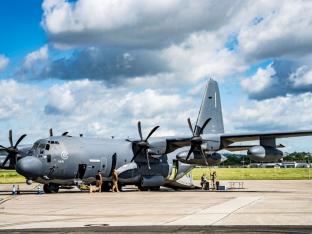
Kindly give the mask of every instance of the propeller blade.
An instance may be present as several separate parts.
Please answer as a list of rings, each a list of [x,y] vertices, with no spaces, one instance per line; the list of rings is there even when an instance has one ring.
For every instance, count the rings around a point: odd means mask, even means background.
[[[194,136],[194,133],[192,125],[190,118],[187,119],[188,123],[188,124],[193,136]]]
[[[142,152],[143,148],[138,148],[140,149],[136,152],[131,160],[132,163],[136,157]]]
[[[138,130],[140,137],[141,141],[143,141],[142,132],[141,126],[141,122],[139,120],[138,123]]]
[[[146,150],[146,155],[147,161],[148,169],[151,170],[149,158],[148,152]]]
[[[150,132],[145,140],[146,142],[150,137],[159,127],[160,126],[155,126]]]
[[[49,132],[50,137],[54,136],[53,135],[53,129],[51,128],[50,127]]]
[[[13,140],[12,131],[10,128],[9,133],[9,138],[10,146],[13,147]]]
[[[187,162],[192,152],[194,151],[195,147],[196,146],[191,145],[191,146],[186,158],[186,160]]]
[[[26,134],[23,134],[18,140],[14,146],[15,150],[19,144],[26,136]]]
[[[202,127],[200,129],[198,136],[202,134],[204,129],[205,129],[206,125],[208,124],[211,119],[212,118],[208,118],[204,123]]]
[[[5,165],[9,159],[10,157],[10,155],[7,155],[7,156],[3,162],[1,166],[3,169],[5,166]]]
[[[64,136],[68,136],[66,135],[70,132],[65,132],[61,135]]]
[[[205,156],[205,154],[201,147],[200,146],[201,154],[201,155],[205,162],[205,165],[208,166],[208,164],[207,160]]]
[[[8,148],[1,145],[0,146],[3,150],[4,150],[8,152],[9,149]]]

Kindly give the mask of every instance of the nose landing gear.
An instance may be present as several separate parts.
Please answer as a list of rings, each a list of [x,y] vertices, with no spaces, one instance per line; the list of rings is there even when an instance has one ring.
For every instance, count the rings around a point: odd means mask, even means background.
[[[53,193],[57,193],[59,190],[59,186],[58,184],[50,183],[48,184],[44,184],[43,188],[44,192],[48,194]]]

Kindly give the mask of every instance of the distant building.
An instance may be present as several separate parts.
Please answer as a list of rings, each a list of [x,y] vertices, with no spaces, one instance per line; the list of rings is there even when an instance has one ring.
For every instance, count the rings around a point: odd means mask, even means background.
[[[311,167],[311,163],[310,166],[308,163],[304,163],[298,162],[300,163],[294,162],[283,162],[281,163],[251,163],[250,166],[252,168],[309,168]]]

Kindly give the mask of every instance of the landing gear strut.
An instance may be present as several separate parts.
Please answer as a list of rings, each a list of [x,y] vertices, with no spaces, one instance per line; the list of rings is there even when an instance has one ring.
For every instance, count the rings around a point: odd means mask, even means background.
[[[57,193],[59,190],[59,186],[58,184],[50,183],[48,184],[44,184],[43,188],[44,192],[48,194],[53,193]]]

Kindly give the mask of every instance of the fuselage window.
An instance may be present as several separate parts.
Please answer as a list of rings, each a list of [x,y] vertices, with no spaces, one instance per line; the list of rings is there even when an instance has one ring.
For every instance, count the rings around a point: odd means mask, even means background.
[[[47,155],[47,162],[50,163],[51,161],[51,155]]]
[[[50,149],[50,145],[48,143],[45,147],[46,150],[48,151]]]

